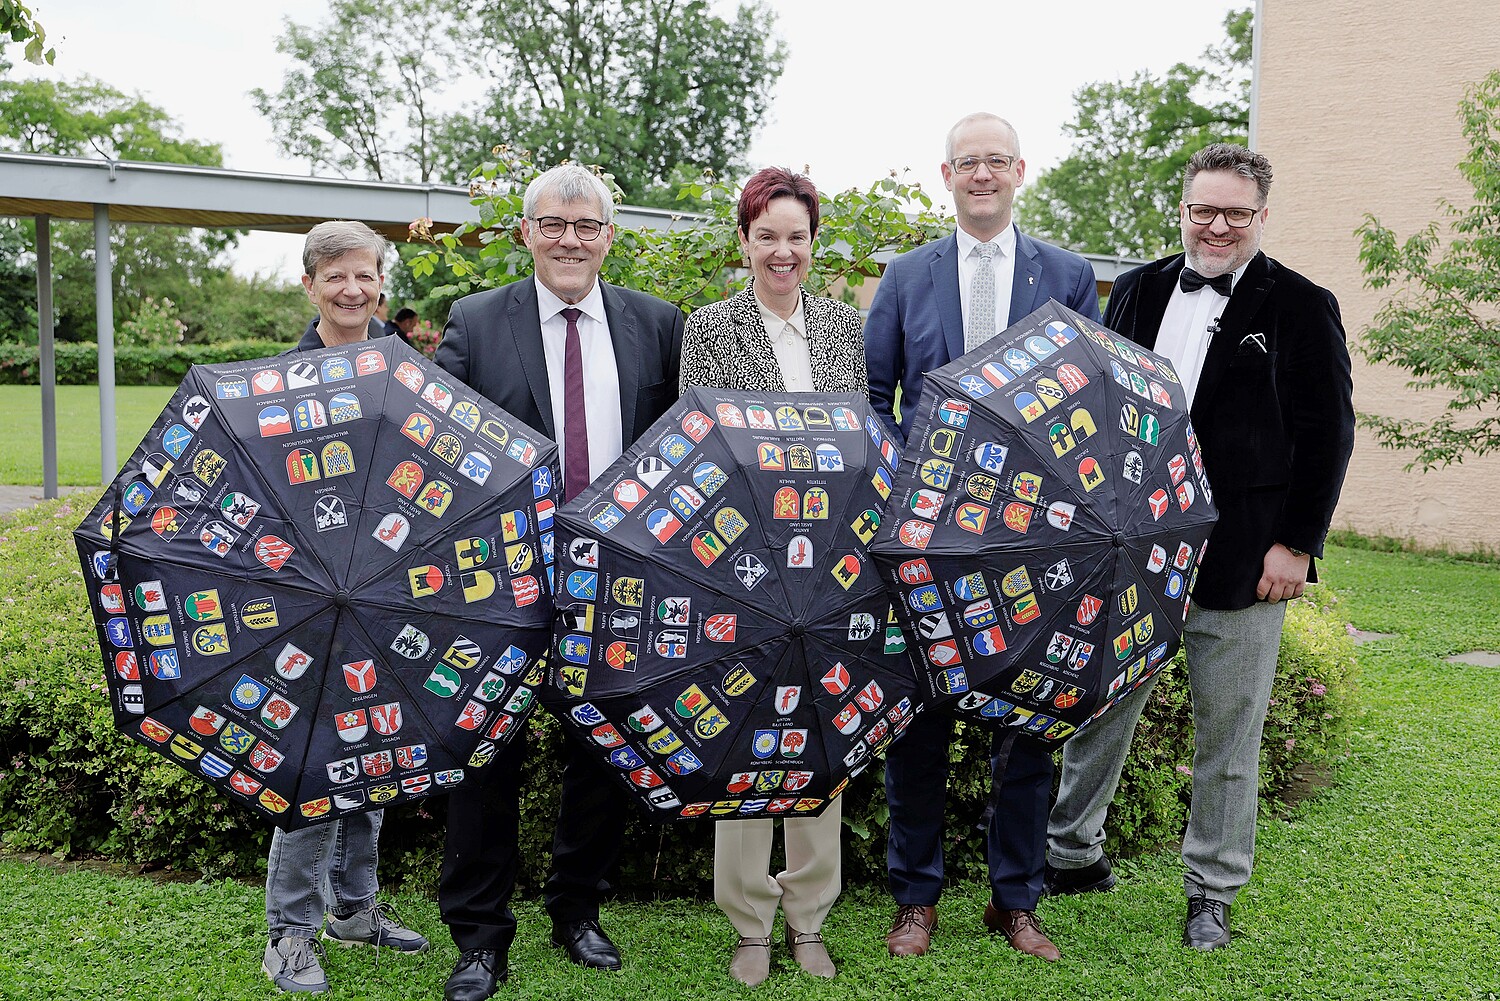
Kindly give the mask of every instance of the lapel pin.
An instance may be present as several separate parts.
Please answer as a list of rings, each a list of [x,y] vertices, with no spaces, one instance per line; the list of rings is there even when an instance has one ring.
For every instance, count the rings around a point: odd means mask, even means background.
[[[1035,281],[1034,276],[1028,276],[1028,285],[1034,285]]]

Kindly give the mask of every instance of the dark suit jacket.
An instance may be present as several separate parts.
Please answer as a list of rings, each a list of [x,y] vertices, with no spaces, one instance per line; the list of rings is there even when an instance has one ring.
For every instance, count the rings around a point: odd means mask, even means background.
[[[1194,601],[1206,608],[1230,611],[1254,605],[1264,555],[1275,542],[1320,556],[1353,446],[1352,372],[1337,302],[1332,293],[1258,252],[1235,287],[1207,351],[1190,414],[1219,514],[1195,587]],[[1181,254],[1130,270],[1115,281],[1104,325],[1148,348],[1154,348],[1160,324],[1185,260]],[[1248,338],[1264,334],[1264,352]]]
[[[534,277],[502,287],[466,296],[454,303],[434,360],[440,367],[524,422],[555,439],[551,394],[542,339]],[[677,399],[683,316],[679,308],[646,294],[600,283],[618,370],[624,444],[627,449]]]
[[[864,333],[871,403],[889,429],[897,430],[892,410],[898,383],[904,400],[909,402],[899,428],[899,440],[904,441],[926,373],[964,354],[964,331],[959,287],[956,233],[891,260],[880,281],[865,322]],[[1029,237],[1016,230],[1016,260],[1008,322],[1013,324],[1052,298],[1095,321],[1099,316],[1095,277],[1091,265],[1080,255]]]

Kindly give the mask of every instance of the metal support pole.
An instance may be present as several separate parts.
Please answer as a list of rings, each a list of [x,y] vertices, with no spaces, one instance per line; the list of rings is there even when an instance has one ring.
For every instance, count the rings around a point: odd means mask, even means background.
[[[96,261],[96,298],[101,446],[101,484],[110,484],[118,471],[116,450],[114,333],[112,291],[112,257],[109,239],[109,214],[107,204],[95,204],[94,219]]]
[[[1246,146],[1252,150],[1258,150],[1258,139],[1260,108],[1261,59],[1263,44],[1263,0],[1256,0],[1254,8],[1252,34],[1252,70]]]
[[[50,237],[50,215],[39,215],[35,218],[36,232],[37,303],[39,345],[39,375],[41,391],[43,480],[44,498],[51,499],[59,496],[56,439],[56,380]]]

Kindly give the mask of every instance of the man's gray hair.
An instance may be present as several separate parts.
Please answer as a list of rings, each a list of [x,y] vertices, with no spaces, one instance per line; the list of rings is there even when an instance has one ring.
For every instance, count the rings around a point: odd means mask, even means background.
[[[389,241],[362,222],[354,221],[329,221],[314,226],[308,233],[304,244],[303,257],[304,273],[311,278],[317,278],[316,269],[321,265],[352,251],[369,250],[374,253],[377,265],[377,273],[384,275],[384,257],[391,246]]]
[[[950,161],[955,157],[954,147],[955,139],[958,133],[964,126],[980,121],[993,122],[1002,125],[1011,135],[1015,148],[1009,152],[1015,156],[1020,157],[1020,145],[1018,133],[1012,124],[1007,120],[994,114],[986,112],[977,112],[966,115],[956,122],[948,132],[945,143],[945,160]],[[983,151],[987,153],[999,152],[1001,151]]]
[[[549,169],[536,177],[528,184],[523,201],[523,213],[528,218],[535,218],[536,207],[543,197],[552,196],[566,204],[590,198],[598,203],[602,222],[609,224],[613,222],[614,200],[610,189],[594,172],[583,166],[575,164],[563,164]]]
[[[1186,166],[1183,185],[1183,200],[1188,199],[1192,181],[1200,171],[1229,171],[1255,181],[1259,196],[1259,207],[1265,206],[1272,181],[1272,169],[1268,160],[1263,156],[1240,145],[1220,142],[1207,145],[1194,153]]]

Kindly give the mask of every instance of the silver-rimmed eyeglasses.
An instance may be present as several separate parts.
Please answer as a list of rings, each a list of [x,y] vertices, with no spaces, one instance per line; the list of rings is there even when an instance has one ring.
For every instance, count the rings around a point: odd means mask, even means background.
[[[975,172],[981,163],[985,164],[992,173],[1004,173],[1009,171],[1018,158],[1012,155],[992,154],[983,157],[973,156],[964,156],[955,158],[949,162],[954,172],[960,174],[967,174]]]

